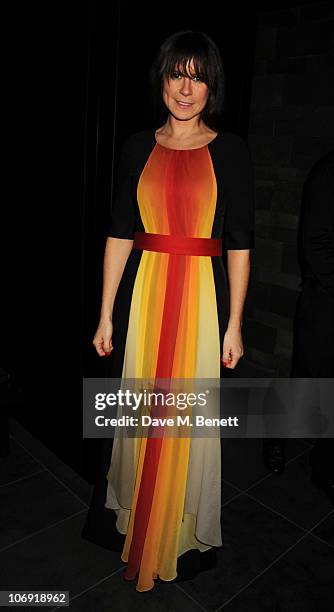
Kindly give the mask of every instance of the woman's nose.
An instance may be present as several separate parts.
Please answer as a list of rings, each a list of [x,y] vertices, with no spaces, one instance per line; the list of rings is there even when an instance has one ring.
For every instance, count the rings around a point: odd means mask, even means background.
[[[180,91],[183,93],[191,93],[191,84],[190,79],[186,78],[183,78],[181,87]]]

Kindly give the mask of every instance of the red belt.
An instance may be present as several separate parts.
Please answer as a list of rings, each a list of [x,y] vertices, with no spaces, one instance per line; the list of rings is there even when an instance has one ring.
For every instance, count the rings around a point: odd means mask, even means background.
[[[218,256],[222,255],[222,238],[213,238],[191,237],[179,235],[169,235],[144,232],[135,232],[133,247],[135,249],[189,255],[199,255]]]

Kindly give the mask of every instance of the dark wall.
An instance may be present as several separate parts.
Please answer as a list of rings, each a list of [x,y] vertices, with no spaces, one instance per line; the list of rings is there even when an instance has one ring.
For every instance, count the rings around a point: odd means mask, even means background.
[[[295,307],[300,285],[300,272],[297,255],[297,235],[303,183],[313,163],[334,146],[334,92],[333,83],[334,67],[333,38],[334,24],[332,2],[317,2],[282,10],[259,12],[258,19],[250,120],[248,141],[255,168],[256,184],[256,249],[254,255],[254,280],[248,302],[247,341],[250,371],[261,376],[289,376],[291,361]]]
[[[21,399],[11,404],[10,413],[63,460],[79,470],[83,463],[82,418],[81,400],[82,384],[81,376],[82,340],[80,320],[82,291],[80,279],[84,246],[82,240],[83,212],[83,173],[85,134],[86,85],[89,35],[94,23],[83,10],[79,13],[76,7],[37,6],[7,7],[6,28],[10,42],[7,57],[10,75],[10,108],[4,117],[10,136],[6,152],[6,170],[4,179],[8,183],[7,196],[2,205],[8,225],[3,224],[3,270],[2,313],[0,339],[0,364],[10,375],[14,396]],[[10,174],[8,160],[14,162]]]

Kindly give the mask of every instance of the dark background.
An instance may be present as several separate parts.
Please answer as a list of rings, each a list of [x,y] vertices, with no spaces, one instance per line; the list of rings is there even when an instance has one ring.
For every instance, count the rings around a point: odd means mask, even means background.
[[[76,471],[91,481],[96,453],[96,440],[82,440],[81,377],[105,376],[107,366],[91,344],[98,321],[101,294],[104,229],[109,211],[121,141],[128,133],[152,127],[147,85],[148,70],[159,45],[172,32],[187,28],[203,30],[213,38],[221,50],[226,78],[226,97],[222,128],[239,133],[249,144],[256,173],[257,245],[246,311],[245,340],[247,355],[238,374],[288,376],[290,360],[293,316],[298,292],[298,264],[295,249],[297,222],[302,185],[307,172],[318,156],[333,146],[333,95],[329,76],[333,70],[333,20],[330,2],[293,3],[209,4],[210,11],[187,4],[164,8],[164,14],[153,13],[150,4],[121,2],[76,6],[23,7],[18,16],[13,8],[8,18],[11,45],[7,46],[11,64],[10,97],[15,120],[8,125],[11,135],[6,159],[15,159],[13,176],[8,172],[8,207],[10,238],[4,254],[3,278],[7,287],[3,304],[0,363],[10,374],[13,386],[23,390],[23,399],[11,408],[14,416]]]

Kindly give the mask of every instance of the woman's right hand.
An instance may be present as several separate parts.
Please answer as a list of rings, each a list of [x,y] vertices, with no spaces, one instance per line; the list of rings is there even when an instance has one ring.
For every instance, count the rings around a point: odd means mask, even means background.
[[[99,356],[109,356],[113,348],[112,343],[112,339],[113,327],[112,320],[108,318],[109,319],[101,319],[99,323],[98,327],[93,340],[93,345],[94,345]]]

